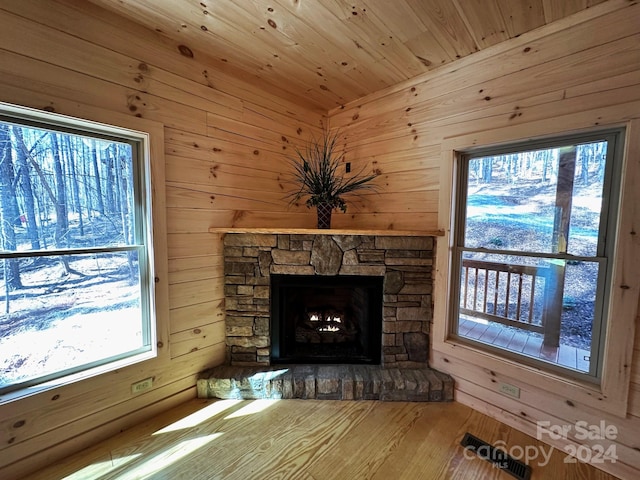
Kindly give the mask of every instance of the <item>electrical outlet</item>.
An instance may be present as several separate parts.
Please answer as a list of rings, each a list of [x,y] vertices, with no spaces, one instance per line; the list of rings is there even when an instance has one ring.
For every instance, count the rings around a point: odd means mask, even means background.
[[[143,392],[152,388],[153,384],[153,377],[150,377],[135,383],[131,385],[131,390],[132,394],[137,394]]]
[[[504,383],[500,383],[499,386],[499,391],[502,393],[515,398],[520,398],[520,388],[510,384]]]

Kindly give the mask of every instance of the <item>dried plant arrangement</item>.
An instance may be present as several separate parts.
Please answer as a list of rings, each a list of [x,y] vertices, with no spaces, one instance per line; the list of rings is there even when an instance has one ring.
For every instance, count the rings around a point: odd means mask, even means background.
[[[363,170],[347,176],[342,173],[345,169],[344,153],[338,149],[339,132],[331,133],[324,129],[320,137],[312,137],[304,150],[296,149],[296,156],[291,158],[292,174],[291,183],[297,186],[287,196],[291,205],[306,197],[305,203],[308,208],[316,207],[318,214],[318,228],[330,228],[331,214],[334,208],[346,213],[347,203],[343,197],[365,190],[376,190],[377,186],[371,181],[376,178],[377,174],[364,175]]]

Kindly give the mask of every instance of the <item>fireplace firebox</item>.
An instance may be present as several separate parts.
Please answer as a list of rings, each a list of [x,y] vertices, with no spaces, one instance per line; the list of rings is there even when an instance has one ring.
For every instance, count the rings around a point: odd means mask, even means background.
[[[286,275],[271,275],[271,363],[323,363],[380,364],[382,344],[383,277],[347,275],[328,276]]]

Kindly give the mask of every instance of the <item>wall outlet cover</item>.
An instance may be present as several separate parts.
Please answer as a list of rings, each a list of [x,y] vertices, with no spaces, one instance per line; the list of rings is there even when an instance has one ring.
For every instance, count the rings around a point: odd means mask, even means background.
[[[138,382],[132,384],[131,386],[131,390],[132,394],[136,394],[141,393],[148,390],[152,388],[153,384],[153,377],[150,377],[145,379]]]
[[[520,398],[520,388],[516,386],[510,384],[504,383],[500,383],[499,385],[499,389],[500,393],[516,398]]]

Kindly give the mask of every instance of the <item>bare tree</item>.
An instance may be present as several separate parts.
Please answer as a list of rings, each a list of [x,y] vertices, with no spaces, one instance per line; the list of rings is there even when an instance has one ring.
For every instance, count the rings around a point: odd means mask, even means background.
[[[105,172],[104,178],[106,178],[104,185],[105,196],[108,213],[117,213],[118,209],[116,201],[116,196],[114,192],[115,186],[114,167],[115,161],[112,145],[105,149],[103,161]]]
[[[11,139],[9,133],[9,126],[0,122],[0,231],[2,238],[2,248],[6,251],[16,251],[17,249],[15,230],[14,229],[16,225],[20,225],[20,216],[18,208],[15,187],[15,178],[14,167],[12,159],[12,152]],[[6,290],[14,290],[22,287],[18,260],[14,259],[4,259],[4,270],[5,286]]]
[[[489,158],[483,158],[482,161],[482,182],[485,183],[489,183],[491,182],[493,166],[492,157],[487,157]]]
[[[98,211],[101,215],[105,215],[105,210],[101,184],[101,176],[99,166],[99,161],[98,146],[96,141],[94,138],[91,145],[91,157],[93,168],[93,176],[95,180],[95,186],[97,203]]]
[[[68,246],[68,232],[69,228],[68,221],[68,210],[66,194],[66,187],[62,164],[61,149],[58,137],[59,134],[53,133],[50,135],[53,158],[54,171],[55,179],[56,197],[55,201],[56,205],[56,228],[55,232],[56,247],[60,248]]]
[[[80,193],[77,175],[77,165],[78,157],[74,148],[72,148],[71,139],[70,135],[64,137],[65,150],[67,157],[68,172],[69,179],[70,195],[73,199],[73,207],[78,217],[78,227],[80,236],[84,236],[84,224],[82,212],[82,207],[80,199]]]
[[[27,152],[21,127],[13,126],[12,132],[16,145],[16,162],[17,174],[24,201],[27,233],[33,250],[40,250],[40,242],[38,228],[35,211],[35,203]]]

